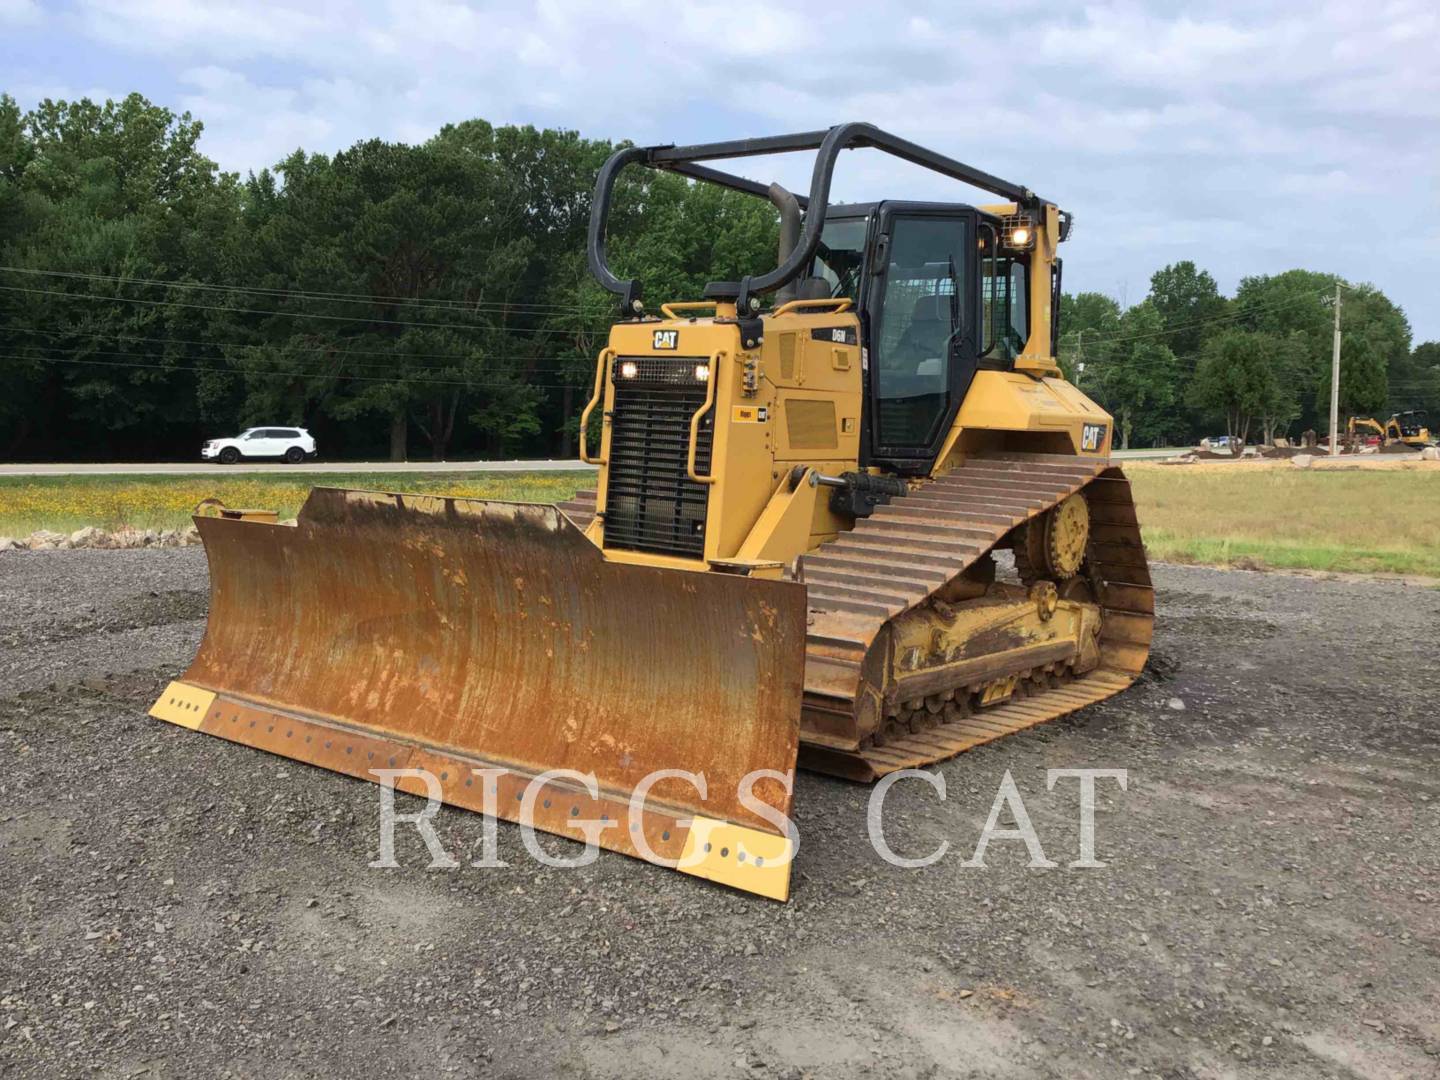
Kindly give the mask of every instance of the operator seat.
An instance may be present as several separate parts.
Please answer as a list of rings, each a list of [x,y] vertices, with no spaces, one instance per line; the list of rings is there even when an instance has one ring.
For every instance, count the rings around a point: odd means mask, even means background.
[[[931,294],[918,297],[913,308],[911,318],[886,365],[889,370],[924,376],[940,376],[943,372],[951,328],[950,297],[944,294]]]

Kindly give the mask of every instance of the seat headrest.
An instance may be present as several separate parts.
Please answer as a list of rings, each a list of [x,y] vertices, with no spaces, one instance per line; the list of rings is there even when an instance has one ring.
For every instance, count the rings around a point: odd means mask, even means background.
[[[831,299],[831,288],[829,283],[824,277],[807,277],[800,280],[796,288],[796,299],[807,300]]]
[[[948,324],[950,317],[950,296],[946,294],[929,294],[917,298],[912,312],[912,321],[920,321],[943,322]]]

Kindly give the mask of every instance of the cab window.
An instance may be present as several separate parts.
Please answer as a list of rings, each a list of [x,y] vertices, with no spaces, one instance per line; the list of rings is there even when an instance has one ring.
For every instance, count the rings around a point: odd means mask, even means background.
[[[986,247],[992,242],[993,234],[982,228],[981,240],[982,348],[986,359],[1011,362],[1022,354],[1028,335],[1028,268],[1024,259],[1007,257],[991,258]]]
[[[823,281],[828,291],[828,296],[834,298],[848,297],[858,302],[859,287],[867,224],[864,218],[849,219],[829,219],[822,230],[820,242],[811,272],[811,278]]]
[[[894,220],[889,241],[883,294],[878,308],[872,373],[876,403],[876,444],[888,448],[926,448],[935,440],[950,403],[950,367],[956,360],[967,323],[966,270],[974,244],[967,219],[903,217]]]

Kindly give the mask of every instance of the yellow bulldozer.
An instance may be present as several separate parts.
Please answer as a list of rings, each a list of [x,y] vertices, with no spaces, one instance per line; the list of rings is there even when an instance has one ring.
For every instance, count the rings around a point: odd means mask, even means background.
[[[193,666],[156,701],[155,717],[364,779],[407,768],[397,788],[636,856],[750,892],[785,899],[798,837],[789,818],[796,765],[861,782],[936,761],[1098,702],[1132,684],[1147,660],[1154,599],[1128,482],[1110,460],[1112,418],[1063,378],[1056,360],[1061,258],[1071,216],[1032,191],[860,122],[818,132],[713,144],[619,149],[598,175],[588,239],[590,269],[620,303],[582,419],[582,458],[599,468],[596,488],[558,506],[315,488],[292,526],[225,512],[196,517],[212,572],[209,626]],[[617,174],[634,164],[770,199],[780,215],[780,251],[773,271],[708,285],[702,298],[645,306],[640,281],[618,279],[606,260],[606,224]],[[1000,198],[996,205],[897,201],[830,205],[831,176],[842,150],[873,148]],[[814,150],[811,189],[803,196],[716,169],[707,162]]]

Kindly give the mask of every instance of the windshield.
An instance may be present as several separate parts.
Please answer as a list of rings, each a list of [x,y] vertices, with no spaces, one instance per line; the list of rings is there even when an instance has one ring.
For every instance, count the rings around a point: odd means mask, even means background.
[[[829,289],[829,297],[846,297],[857,300],[867,222],[864,218],[849,219],[829,219],[822,230],[820,243],[811,273],[812,277],[824,280]]]

